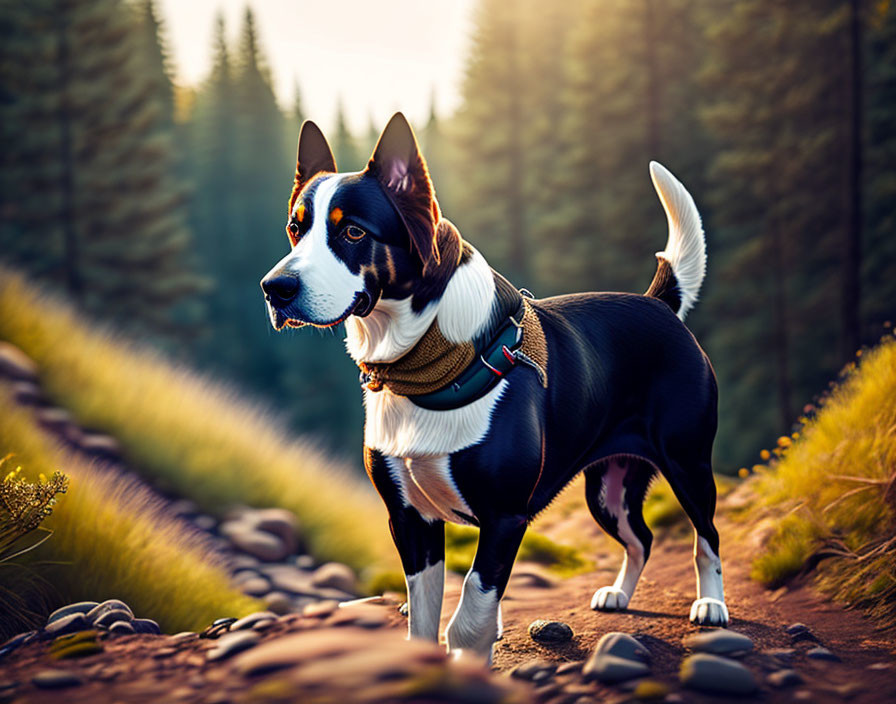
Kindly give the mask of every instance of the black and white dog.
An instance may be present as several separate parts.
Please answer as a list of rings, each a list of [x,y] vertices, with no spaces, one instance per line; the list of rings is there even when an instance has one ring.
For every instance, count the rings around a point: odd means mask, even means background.
[[[723,626],[727,623],[717,532],[713,524],[716,495],[710,455],[717,424],[717,388],[711,363],[681,319],[694,304],[705,273],[705,246],[700,218],[690,194],[662,165],[650,163],[651,176],[668,218],[670,235],[647,294],[584,293],[530,301],[498,274],[440,213],[428,172],[409,124],[399,112],[388,123],[364,172],[339,174],[326,139],[313,122],[304,123],[299,139],[296,174],[286,228],[293,248],[261,281],[274,328],[346,324],[346,349],[362,370],[366,411],[364,454],[366,470],[388,509],[390,526],[407,578],[410,636],[437,640],[444,581],[444,520],[480,526],[477,553],[446,635],[449,650],[472,650],[488,657],[501,629],[500,602],[527,525],[580,471],[585,473],[587,503],[595,520],[626,549],[616,582],[595,591],[590,607],[605,611],[627,608],[650,551],[652,536],[642,516],[642,501],[655,472],[663,473],[694,526],[697,594],[689,618],[699,625]]]

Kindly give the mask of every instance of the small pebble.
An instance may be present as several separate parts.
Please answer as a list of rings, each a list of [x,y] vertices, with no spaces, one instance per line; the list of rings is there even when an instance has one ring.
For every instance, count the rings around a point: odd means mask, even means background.
[[[161,635],[161,630],[159,625],[155,620],[142,618],[140,619],[135,619],[130,622],[136,633],[144,634]]]
[[[36,687],[44,689],[52,689],[63,688],[82,684],[83,680],[76,674],[67,670],[51,669],[46,669],[40,671],[33,676],[32,682]]]
[[[100,604],[94,601],[83,601],[67,605],[53,611],[48,618],[47,624],[52,623],[66,616],[76,613],[86,614]]]
[[[721,628],[690,635],[684,639],[685,646],[696,652],[702,652],[720,655],[726,655],[738,652],[750,652],[753,648],[753,642],[748,636],[728,629]]]
[[[699,653],[688,657],[682,662],[679,675],[683,685],[702,691],[719,694],[749,694],[757,690],[757,684],[751,671],[738,662],[715,655]]]
[[[818,660],[823,660],[837,662],[841,660],[838,656],[828,649],[823,647],[814,647],[806,652],[807,657]]]
[[[529,660],[516,666],[510,671],[510,675],[514,678],[533,681],[537,681],[536,676],[544,672],[548,677],[554,673],[556,669],[556,665],[539,658]]]
[[[45,629],[45,634],[49,637],[53,637],[87,629],[90,627],[90,622],[84,613],[77,612],[62,617],[47,625]]]
[[[601,637],[593,651],[592,658],[605,654],[637,661],[650,661],[650,652],[643,644],[631,635],[620,632],[610,632]]]
[[[595,679],[605,684],[613,684],[649,675],[649,667],[641,661],[627,659],[605,653],[596,653],[583,668],[583,674],[586,680]]]
[[[123,621],[116,621],[109,626],[109,631],[114,634],[130,635],[136,632],[132,624],[128,621],[121,620]]]
[[[804,683],[802,676],[793,669],[783,669],[768,675],[767,680],[770,685],[776,688],[781,689],[800,685]]]
[[[791,625],[786,627],[785,630],[788,634],[793,635],[800,633],[809,631],[809,627],[802,623],[795,623]]]
[[[249,629],[253,627],[257,623],[261,621],[276,619],[278,617],[273,612],[267,611],[262,611],[258,612],[255,612],[233,622],[230,626],[230,630],[231,632]]]
[[[260,641],[260,635],[256,632],[251,630],[228,633],[223,636],[218,641],[216,646],[207,652],[206,658],[210,661],[215,661],[225,659],[235,654],[251,648]]]
[[[540,619],[534,621],[529,625],[528,630],[530,636],[534,641],[544,644],[555,644],[567,642],[573,638],[573,631],[567,624],[557,621],[549,621]]]

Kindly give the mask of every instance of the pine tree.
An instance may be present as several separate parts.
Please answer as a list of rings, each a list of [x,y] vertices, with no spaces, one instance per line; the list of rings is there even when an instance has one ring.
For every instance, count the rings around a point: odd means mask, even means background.
[[[843,231],[845,144],[848,138],[846,66],[838,59],[848,50],[844,3],[832,0],[804,5],[752,0],[735,0],[717,8],[708,32],[712,59],[705,72],[707,94],[713,96],[703,115],[721,143],[712,174],[715,183],[721,244],[714,249],[715,274],[709,279],[715,293],[707,308],[718,320],[739,321],[737,325],[715,326],[706,343],[712,358],[726,361],[717,367],[722,390],[720,417],[751,417],[750,425],[722,422],[719,441],[740,461],[765,438],[788,427],[803,404],[809,402],[835,372],[841,360],[837,342],[843,333],[834,322],[840,310],[841,287],[839,257]]]
[[[38,276],[65,289],[70,298],[88,310],[134,330],[175,333],[174,311],[180,302],[195,294],[199,278],[189,270],[186,255],[190,237],[185,220],[185,191],[173,176],[173,138],[165,123],[165,111],[147,59],[140,28],[130,7],[115,0],[37,0],[29,4],[6,3],[3,10],[13,29],[3,49],[3,80],[8,98],[0,108],[3,133],[2,169],[5,181],[1,249]]]
[[[339,172],[352,172],[357,171],[364,167],[367,155],[362,155],[358,144],[347,123],[343,103],[341,98],[337,105],[336,125],[331,145]]]
[[[892,128],[896,120],[896,3],[879,3],[869,17],[869,38],[867,93],[867,139],[866,152],[867,168],[865,176],[867,200],[862,286],[863,317],[866,321],[864,333],[865,340],[874,340],[886,322],[896,323],[896,245],[896,174],[893,169],[896,162],[896,131]]]

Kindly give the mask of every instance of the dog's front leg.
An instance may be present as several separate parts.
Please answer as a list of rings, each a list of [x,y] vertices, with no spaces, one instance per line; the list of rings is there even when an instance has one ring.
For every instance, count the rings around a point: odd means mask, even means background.
[[[472,651],[491,660],[492,647],[502,630],[500,603],[510,575],[515,557],[527,527],[527,519],[523,516],[501,516],[482,521],[476,555],[473,564],[464,581],[460,602],[447,628],[446,636],[450,651]]]
[[[444,523],[440,520],[428,520],[423,518],[416,508],[408,503],[402,487],[391,474],[386,460],[381,453],[373,450],[365,450],[365,466],[371,479],[386,505],[389,515],[389,527],[400,557],[405,575],[408,594],[409,621],[408,636],[438,641],[440,619],[444,588],[445,550]]]

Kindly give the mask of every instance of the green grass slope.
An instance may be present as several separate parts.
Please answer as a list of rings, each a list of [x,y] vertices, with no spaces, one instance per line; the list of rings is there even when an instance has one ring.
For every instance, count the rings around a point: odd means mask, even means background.
[[[841,601],[861,607],[888,624],[896,623],[896,422],[896,342],[891,338],[862,355],[860,365],[849,370],[813,420],[806,421],[794,440],[784,437],[779,442],[779,459],[759,474],[754,486],[760,511],[775,518],[775,529],[766,545],[766,551],[753,564],[753,576],[768,585],[780,585],[792,576],[815,567],[819,587]]]
[[[223,615],[244,615],[258,609],[260,604],[231,588],[227,570],[203,537],[163,512],[156,498],[133,480],[109,471],[100,470],[60,449],[35,425],[29,412],[16,406],[0,386],[0,454],[15,453],[6,467],[21,465],[25,476],[33,481],[42,473],[48,476],[58,469],[70,476],[69,490],[59,500],[43,526],[54,531],[52,536],[38,548],[14,561],[23,565],[0,565],[0,631],[6,636],[29,625],[18,606],[25,605],[37,614],[73,601],[121,598],[140,616],[155,618],[166,632],[201,628]],[[18,599],[8,598],[13,591]]]
[[[233,391],[174,365],[160,355],[121,340],[101,328],[88,325],[59,300],[43,296],[16,273],[0,268],[0,339],[16,344],[39,364],[43,387],[84,426],[100,429],[118,438],[131,464],[155,485],[196,501],[204,511],[218,515],[234,504],[285,507],[297,514],[311,551],[318,559],[343,561],[358,569],[396,565],[382,504],[368,483],[306,443],[293,441],[277,418],[261,407],[248,404]]]

